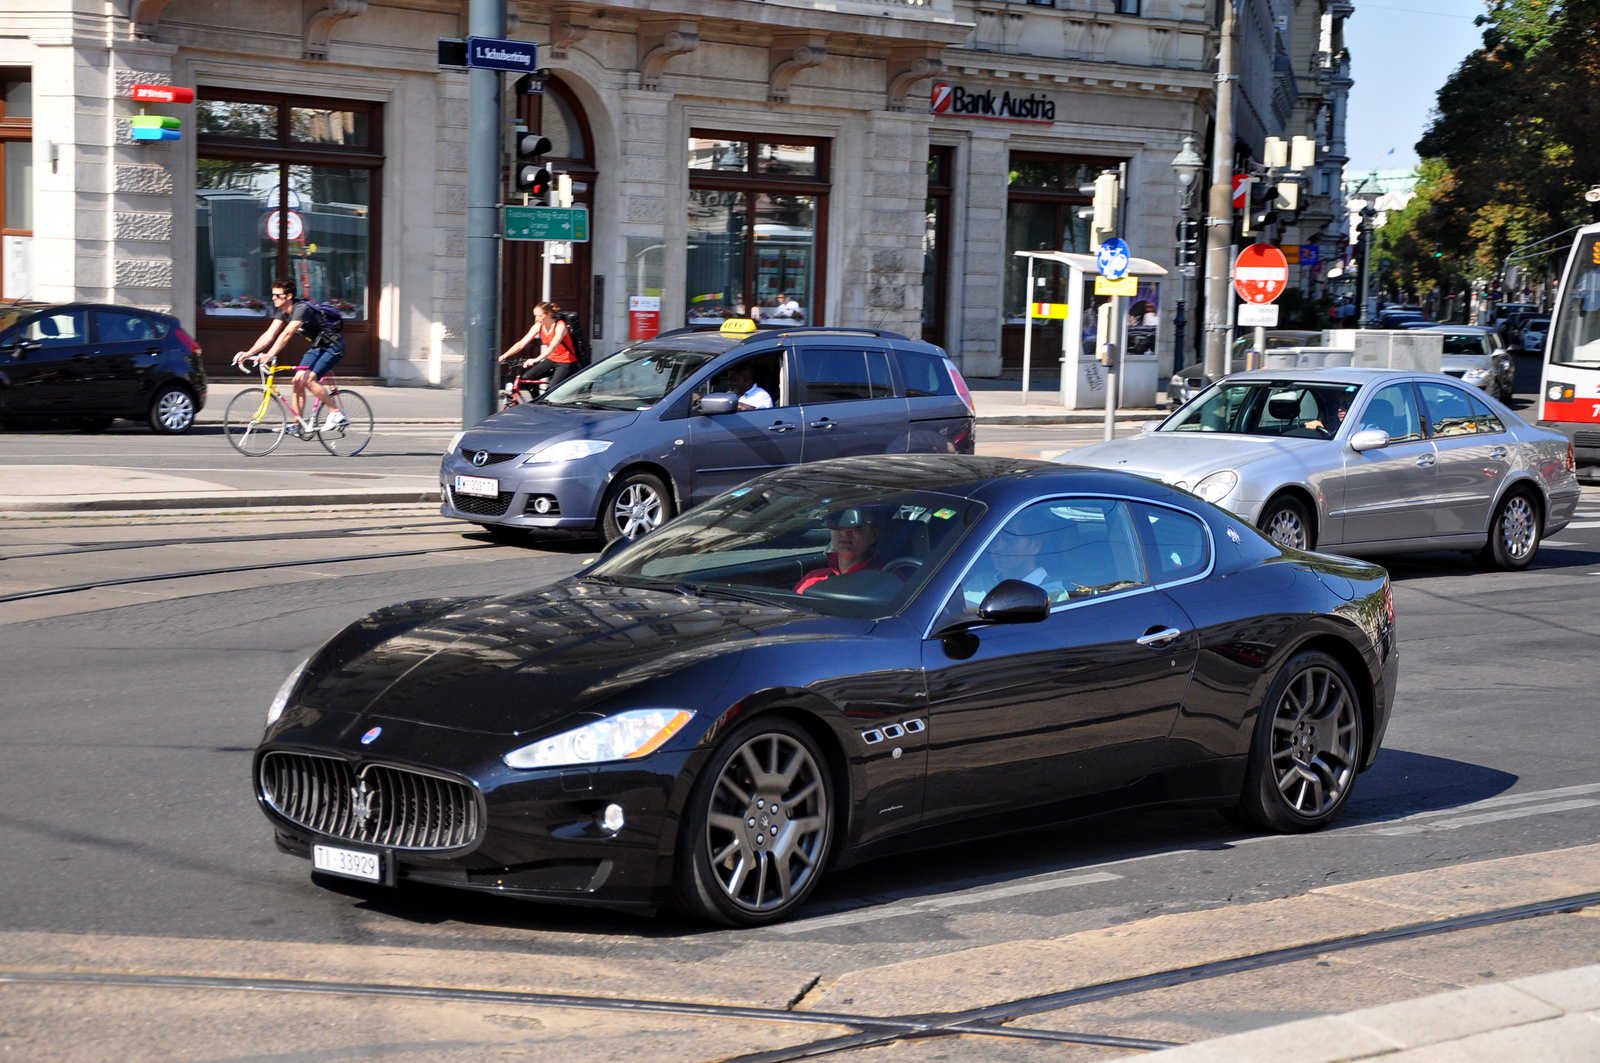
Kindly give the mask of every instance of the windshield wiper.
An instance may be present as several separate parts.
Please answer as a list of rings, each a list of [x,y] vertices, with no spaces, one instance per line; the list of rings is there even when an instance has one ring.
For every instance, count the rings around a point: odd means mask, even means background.
[[[705,584],[690,583],[686,581],[677,584],[678,589],[693,596],[708,596],[729,598],[760,605],[774,605],[774,599],[763,595],[758,591],[742,591],[729,589],[722,586],[713,587]]]
[[[557,402],[541,399],[538,403],[551,406],[574,407],[601,410],[614,410],[614,407],[589,400],[577,400],[562,402]]]

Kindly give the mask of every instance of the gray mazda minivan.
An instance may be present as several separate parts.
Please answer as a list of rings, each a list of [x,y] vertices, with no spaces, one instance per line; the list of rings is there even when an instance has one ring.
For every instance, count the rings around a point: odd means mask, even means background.
[[[893,453],[973,453],[973,403],[959,372],[940,348],[883,330],[811,327],[754,330],[746,323],[745,331],[680,329],[631,346],[578,372],[535,402],[503,410],[453,438],[441,464],[442,514],[482,525],[493,532],[539,529],[594,529],[607,539],[636,538],[699,502],[772,469],[842,456]],[[744,398],[764,391],[771,408],[746,408],[728,386],[736,368],[741,383],[754,379]]]

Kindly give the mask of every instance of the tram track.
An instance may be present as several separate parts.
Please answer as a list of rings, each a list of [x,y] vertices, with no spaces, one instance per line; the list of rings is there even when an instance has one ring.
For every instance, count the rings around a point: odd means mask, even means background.
[[[1600,906],[1600,891],[1415,923],[1129,977],[955,1012],[878,1016],[842,1012],[798,1011],[785,1008],[403,984],[151,973],[0,969],[0,984],[60,985],[374,997],[683,1017],[718,1020],[853,1028],[855,1032],[774,1050],[724,1058],[726,1063],[788,1063],[915,1039],[967,1036],[1032,1041],[1147,1052],[1177,1046],[1172,1042],[1083,1031],[1023,1028],[1004,1025],[1022,1018],[1119,997],[1126,997],[1373,946],[1437,936]]]
[[[368,526],[318,531],[303,531],[268,533],[248,535],[204,536],[130,541],[126,540],[105,540],[66,544],[64,548],[41,553],[18,553],[0,556],[0,562],[41,560],[85,554],[185,546],[232,545],[241,543],[355,538],[373,535],[397,536],[414,535],[436,535],[442,532],[428,528],[459,529],[459,521],[440,520],[421,527],[414,523]]]

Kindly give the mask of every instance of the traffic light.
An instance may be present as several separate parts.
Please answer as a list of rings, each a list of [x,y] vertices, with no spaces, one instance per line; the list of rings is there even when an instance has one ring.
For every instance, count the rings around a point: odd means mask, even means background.
[[[1118,227],[1118,210],[1120,195],[1118,175],[1113,171],[1098,175],[1094,182],[1090,244],[1091,251],[1097,250],[1102,243],[1116,236]]]
[[[519,133],[516,137],[516,158],[513,165],[513,186],[516,191],[523,192],[535,197],[542,197],[548,194],[551,186],[551,173],[539,160],[552,149],[552,142],[545,136],[528,133]]]

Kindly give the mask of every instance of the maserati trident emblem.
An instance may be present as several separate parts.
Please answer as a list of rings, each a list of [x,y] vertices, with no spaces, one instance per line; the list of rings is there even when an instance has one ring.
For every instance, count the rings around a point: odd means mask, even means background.
[[[352,815],[363,824],[370,822],[377,812],[376,801],[377,794],[368,788],[367,782],[363,779],[357,787],[352,787],[350,792],[352,803]]]
[[[382,733],[382,726],[375,726],[362,735],[360,741],[364,745],[369,745],[377,739]]]
[[[471,463],[476,467],[483,467],[487,462],[489,455],[487,451],[476,451],[471,458]]]

